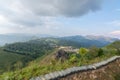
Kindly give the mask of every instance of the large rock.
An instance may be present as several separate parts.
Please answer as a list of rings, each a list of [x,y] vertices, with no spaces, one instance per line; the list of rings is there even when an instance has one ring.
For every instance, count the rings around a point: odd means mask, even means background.
[[[62,49],[58,50],[58,51],[55,56],[55,59],[63,61],[69,58],[69,55],[65,50]]]

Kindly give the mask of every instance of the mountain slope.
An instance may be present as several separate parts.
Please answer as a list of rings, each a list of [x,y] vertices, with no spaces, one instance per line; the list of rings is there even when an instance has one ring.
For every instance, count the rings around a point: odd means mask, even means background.
[[[108,37],[98,37],[100,38],[93,37],[91,38],[87,36],[86,37],[84,36],[70,36],[66,37],[61,37],[60,39],[62,40],[71,41],[79,45],[76,46],[80,47],[80,46],[84,47],[88,47],[93,46],[101,47],[105,46],[114,41],[119,40],[116,38],[109,38],[108,40]]]
[[[70,41],[74,43],[74,44],[78,44],[78,43],[82,45],[81,46],[84,46],[86,47],[86,45],[89,46],[94,45],[100,47],[105,46],[105,45],[117,40],[119,40],[117,38],[113,38],[101,36],[92,36],[94,35],[83,36],[77,35],[79,36],[74,36],[60,37],[55,37],[58,39],[60,40],[58,41],[63,40],[61,42],[61,44],[65,44],[63,43],[62,42],[64,39],[64,42],[69,43]],[[21,42],[22,42],[30,40],[39,39],[40,38],[51,37],[52,38],[56,36],[54,36],[43,34],[35,34],[37,35],[29,34],[3,34],[5,35],[0,35],[0,46],[2,46],[6,44],[6,43],[10,44],[8,43]],[[77,45],[79,48],[80,46],[80,45]]]
[[[118,38],[114,38],[102,36],[96,36],[92,35],[88,35],[84,37],[91,40],[101,40],[103,43],[104,41],[113,42],[119,40]]]
[[[0,46],[2,46],[6,44],[6,43],[10,44],[8,43],[21,42],[22,42],[34,39],[46,37],[50,37],[51,35],[37,34],[36,35],[32,34],[0,34]]]
[[[35,41],[34,43],[34,40],[30,40],[32,41],[24,42],[19,42],[11,44],[7,44],[4,46],[0,48],[0,74],[7,71],[16,70],[16,68],[19,69],[26,66],[30,61],[34,60],[39,57],[39,58],[48,54],[53,50],[55,49],[50,45],[50,43],[49,42],[42,40],[38,41],[40,42]]]
[[[32,60],[35,60],[37,58],[41,59],[43,57],[47,55],[53,51],[57,48],[59,48],[61,46],[71,46],[76,48],[85,47],[90,47],[94,45],[95,46],[100,47],[105,46],[110,43],[112,43],[107,41],[104,43],[100,40],[91,40],[84,38],[86,37],[80,36],[68,36],[70,37],[66,37],[52,38],[43,38],[32,40],[25,42],[19,42],[11,44],[7,44],[1,48],[0,49],[0,55],[1,53],[0,58],[1,60],[0,61],[1,73],[5,71],[5,69],[7,70],[7,68],[5,68],[6,64],[10,64],[11,68],[10,68],[11,70],[15,69],[14,66],[17,62],[22,62],[24,66],[25,65]],[[44,60],[43,59],[43,64],[44,62],[46,60],[49,62],[49,59],[46,59]],[[108,52],[113,50],[106,50]],[[115,50],[112,51],[115,53]],[[14,56],[13,58],[11,57]],[[5,64],[3,64],[4,63],[5,61]],[[17,58],[18,56],[18,60]],[[13,66],[11,66],[12,64]]]
[[[17,63],[20,63],[22,65],[20,66],[21,68],[25,66],[27,62],[31,60],[33,58],[31,58],[27,56],[16,54],[9,52],[4,51],[3,48],[0,48],[0,74],[6,71],[16,70],[18,67],[17,68]]]

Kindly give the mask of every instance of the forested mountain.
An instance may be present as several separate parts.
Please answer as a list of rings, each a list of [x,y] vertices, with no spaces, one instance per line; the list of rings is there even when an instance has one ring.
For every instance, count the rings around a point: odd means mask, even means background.
[[[69,44],[70,41],[70,43],[73,42],[75,44],[79,44],[77,45],[78,47],[83,46],[87,47],[88,46],[95,45],[99,47],[105,46],[106,45],[114,41],[119,40],[116,38],[112,38],[101,36],[92,36],[94,35],[83,36],[77,35],[79,36],[74,36],[60,37],[55,38],[62,41],[65,41],[60,43],[63,44],[66,42]],[[50,37],[54,38],[57,36],[53,36],[45,34],[35,34],[37,35],[29,34],[3,34],[5,35],[0,35],[0,46],[2,46],[6,44],[6,43],[10,44],[8,43],[21,42],[25,42],[25,41],[37,39]]]
[[[79,47],[77,48],[82,47],[92,47],[90,46],[102,47],[107,45],[112,42],[107,40],[105,41],[106,40],[102,41],[101,39],[99,40],[100,39],[96,40],[94,39],[92,40],[84,38],[86,37],[80,36],[68,36],[70,37],[66,37],[52,38],[44,38],[36,39],[24,42],[19,42],[11,44],[7,44],[4,46],[4,50],[12,52],[16,52],[22,54],[29,55],[33,56],[35,53],[37,57],[38,56],[37,54],[44,52],[51,49],[55,47],[62,46],[68,46]],[[118,39],[113,39],[116,40]]]
[[[36,40],[30,40],[32,41],[24,42],[19,42],[11,44],[6,44],[4,47],[4,51],[11,52],[23,55],[30,56],[34,58],[39,57],[43,55],[49,51],[50,50],[54,49],[54,46],[50,45],[53,44],[48,42],[49,41],[38,40],[40,41]]]
[[[34,60],[39,57],[39,58],[48,54],[53,51],[54,51],[55,47],[54,49],[54,45],[53,47],[52,44],[46,41],[40,40],[39,42],[33,40],[25,42],[20,42],[9,44],[4,45],[6,46],[0,47],[0,74],[7,71],[14,71],[12,70],[20,69],[26,66],[30,61]]]
[[[62,40],[70,42],[70,41],[77,44],[76,45],[76,46],[81,47],[81,46],[84,47],[88,47],[93,46],[102,47],[107,45],[110,44],[110,43],[115,41],[119,39],[115,38],[103,37],[99,37],[97,36],[95,37],[95,36],[90,38],[90,36],[70,36],[66,37],[61,37],[60,40]],[[98,37],[99,38],[95,38],[97,37]]]
[[[101,36],[96,36],[92,35],[88,35],[84,37],[91,40],[98,40],[104,42],[104,41],[107,42],[105,41],[112,42],[113,42],[120,39],[116,38],[109,37]]]
[[[102,41],[100,38],[100,40],[98,39],[96,40],[92,38],[93,39],[89,39],[83,36],[71,36],[67,37],[59,37],[55,38],[51,37],[43,38],[35,38],[31,40],[22,42],[18,42],[9,44],[7,44],[4,46],[0,48],[0,60],[1,58],[0,62],[1,66],[0,64],[0,73],[4,72],[4,70],[10,71],[8,70],[14,70],[19,67],[21,67],[21,68],[27,65],[29,62],[38,58],[41,58],[43,56],[48,55],[57,48],[59,48],[61,46],[71,46],[75,48],[85,47],[88,48],[92,46],[101,47],[108,45],[108,44],[112,42],[107,40],[106,41]],[[21,36],[17,36],[11,39],[11,40]],[[4,65],[7,64],[8,64],[7,67],[4,67],[7,65]],[[26,36],[22,37],[24,40],[24,38]],[[25,39],[27,38],[29,39],[29,37],[27,37]],[[117,40],[116,38],[115,40]],[[10,64],[9,62],[10,60]],[[4,63],[6,63],[4,64],[3,63]]]
[[[2,63],[2,65],[0,65],[1,69],[2,70],[4,70],[0,73],[8,71],[15,70],[15,71],[5,73],[1,75],[0,74],[0,79],[4,80],[5,78],[5,77],[9,76],[8,79],[13,80],[27,80],[31,78],[51,72],[64,69],[75,66],[79,66],[86,65],[104,60],[108,58],[116,55],[120,55],[120,41],[116,41],[104,47],[99,48],[94,46],[92,46],[88,48],[82,46],[80,47],[79,48],[79,43],[77,41],[75,45],[74,41],[75,37],[71,39],[71,37],[63,37],[61,38],[43,38],[39,39],[31,40],[27,42],[21,42],[12,44],[8,44],[3,47],[0,49],[1,53],[0,57],[1,61],[0,64]],[[69,45],[73,47],[78,47],[74,49],[79,49],[78,53],[76,52],[67,52],[59,49],[59,46],[64,46]],[[5,67],[2,66],[5,61],[11,61],[7,66],[7,68],[6,65],[4,65]],[[24,63],[30,63],[24,69],[23,66]],[[2,60],[6,57],[7,57],[6,60]],[[81,37],[77,39],[79,40]],[[4,54],[4,55],[2,54],[3,52]],[[28,61],[28,62],[26,61],[27,59]],[[85,45],[87,45],[86,43]],[[10,58],[11,56],[12,58]],[[13,58],[13,60],[11,59]],[[31,60],[32,58],[32,62]],[[113,77],[114,79],[114,76]]]

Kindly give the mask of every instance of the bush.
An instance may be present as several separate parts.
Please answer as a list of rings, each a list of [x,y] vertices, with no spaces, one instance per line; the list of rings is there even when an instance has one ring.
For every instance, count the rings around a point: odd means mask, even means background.
[[[73,55],[70,55],[69,61],[73,63],[77,62],[78,58],[76,54],[71,54]]]
[[[92,48],[91,46],[88,52],[87,57],[90,59],[92,59],[98,56],[99,48],[98,48],[94,46]]]
[[[100,48],[98,51],[98,57],[102,56],[103,54],[103,50]]]
[[[82,57],[89,51],[85,48],[80,48],[79,51],[79,53]]]

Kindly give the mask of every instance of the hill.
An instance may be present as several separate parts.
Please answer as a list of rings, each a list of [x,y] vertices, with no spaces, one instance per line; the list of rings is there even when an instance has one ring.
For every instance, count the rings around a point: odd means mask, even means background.
[[[37,58],[41,58],[41,57],[46,55],[50,53],[49,52],[55,51],[54,50],[55,48],[59,48],[61,46],[71,46],[75,48],[85,47],[88,48],[94,45],[94,46],[101,47],[106,45],[111,42],[109,42],[105,41],[107,42],[102,43],[102,41],[96,40],[89,40],[85,38],[82,36],[71,36],[67,37],[53,38],[44,38],[32,40],[24,42],[19,42],[11,44],[6,44],[5,46],[0,49],[0,53],[2,54],[5,53],[7,55],[14,56],[12,55],[16,56],[16,55],[20,57],[23,56],[21,57],[26,57],[25,59],[21,59],[20,60],[24,65],[27,65],[24,63],[26,62],[26,63],[30,61],[35,60]],[[7,56],[0,55],[1,58],[2,56],[1,60],[1,63],[2,64],[3,64],[5,60],[3,60],[2,59],[4,59],[4,58],[9,61],[9,58],[7,58],[5,57]],[[11,63],[8,62],[7,64],[14,64],[18,61],[19,61],[19,59],[17,61],[15,58],[14,61],[10,61]],[[108,48],[104,51],[106,51],[106,53],[110,51],[114,53],[115,53],[115,50],[109,49]],[[115,42],[109,45],[107,46],[110,46],[115,43],[117,42]],[[3,66],[1,65],[2,67],[1,68],[2,71]],[[24,60],[27,60],[25,62],[24,62]],[[115,47],[114,45],[113,47]],[[22,60],[23,60],[22,62],[21,60]]]
[[[79,48],[80,46],[84,47],[88,47],[93,46],[102,47],[107,45],[117,40],[118,40],[120,39],[107,37],[101,36],[69,36],[67,37],[63,37],[59,38],[62,40],[69,41],[76,43],[76,44]]]
[[[5,46],[1,47],[0,48],[0,74],[7,71],[13,71],[17,69],[15,68],[19,68],[20,69],[28,65],[30,61],[34,60],[39,57],[39,58],[48,54],[50,53],[48,52],[51,52],[55,49],[53,45],[52,47],[52,43],[50,43],[47,41],[41,40],[37,42],[38,41],[30,40],[32,41],[23,42],[19,42],[11,44],[6,44]]]
[[[101,61],[102,61],[113,56],[118,55],[119,55],[117,51],[116,53],[116,50],[114,50],[108,49],[103,47],[103,48],[92,47],[88,48],[82,48],[84,47],[80,48],[80,49],[78,53],[76,52],[67,52],[63,50],[61,52],[61,48],[59,51],[59,47],[55,49],[54,50],[54,51],[49,52],[46,54],[45,54],[42,56],[37,57],[37,59],[35,59],[29,63],[29,65],[24,68],[11,72],[3,73],[5,74],[0,75],[0,79],[5,79],[6,76],[8,79],[15,80],[27,80],[33,77],[34,77],[45,74],[51,72],[61,70],[75,66],[79,66],[91,64]],[[53,40],[55,39],[50,39],[50,38],[44,41],[51,43],[49,42],[52,41],[52,43],[59,43]],[[40,41],[39,38],[36,42],[35,40],[29,41],[33,43],[38,43]],[[43,38],[42,40],[44,40]],[[76,49],[75,47],[74,49]]]
[[[107,48],[118,48],[116,47],[120,48],[120,40],[116,41],[108,45]]]
[[[64,40],[65,43],[65,40],[68,44],[71,40],[71,42],[74,42],[74,45],[75,43],[78,47],[82,46],[86,46],[84,47],[88,46],[95,45],[99,47],[105,46],[106,45],[119,39],[115,38],[113,38],[101,36],[87,35],[89,36],[79,36],[81,35],[74,36],[60,37],[53,36],[45,34],[6,34],[2,35],[1,33],[0,38],[0,46],[2,46],[6,44],[17,42],[25,42],[25,41],[37,39],[51,37],[52,38],[56,38],[60,40]],[[79,42],[79,45],[76,44],[78,44]],[[63,42],[62,44],[64,44]]]
[[[104,41],[107,42],[105,41],[112,42],[119,40],[118,38],[107,37],[103,36],[96,36],[92,35],[88,35],[84,37],[88,38],[86,39],[95,40],[99,40],[100,42],[100,39],[103,43]]]
[[[16,54],[9,52],[4,51],[3,48],[0,48],[0,74],[2,74],[2,73],[7,71],[16,70],[17,68],[21,68],[25,66],[26,64],[27,66],[27,62],[33,59],[27,56]],[[20,65],[20,66],[19,67],[19,65]]]
[[[36,58],[42,56],[46,53],[49,52],[49,51],[54,49],[55,48],[53,43],[48,41],[46,41],[42,39],[38,40],[33,40],[26,42],[19,42],[11,44],[7,44],[3,47],[4,51],[10,52],[23,55],[29,56],[33,58]]]
[[[4,78],[4,76],[9,76],[12,80],[16,80],[16,79],[17,78],[21,80],[25,80],[35,76],[58,70],[66,69],[66,68],[74,66],[79,66],[88,64],[100,61],[115,55],[119,55],[117,51],[114,49],[108,48],[109,47],[97,48],[104,45],[105,46],[106,45],[111,42],[105,41],[108,43],[106,44],[103,44],[101,41],[97,40],[89,40],[81,36],[71,36],[67,37],[51,38],[42,38],[28,41],[24,42],[19,42],[11,44],[7,44],[1,48],[0,47],[0,51],[1,55],[0,54],[1,59],[1,73],[8,71],[11,71],[7,73],[3,73],[5,74],[1,75],[1,78]],[[70,48],[70,50],[77,49],[79,50],[79,51],[78,53],[73,51],[74,52],[58,51],[60,46],[65,47],[70,47],[70,45],[73,49]],[[10,65],[9,67],[4,64],[3,66],[2,64],[5,63],[8,65]],[[112,44],[108,44],[110,45],[117,42],[113,42]],[[96,48],[95,46],[99,46],[97,47]],[[92,43],[94,43],[95,47],[94,45]],[[113,47],[115,48],[115,46]],[[56,59],[55,57],[56,55]],[[14,70],[16,71],[13,71]],[[31,74],[28,74],[29,73]]]

